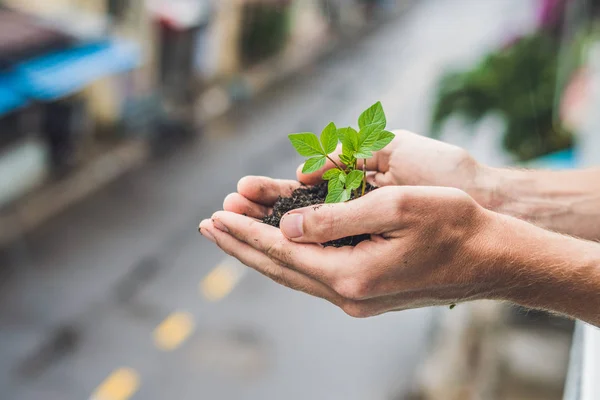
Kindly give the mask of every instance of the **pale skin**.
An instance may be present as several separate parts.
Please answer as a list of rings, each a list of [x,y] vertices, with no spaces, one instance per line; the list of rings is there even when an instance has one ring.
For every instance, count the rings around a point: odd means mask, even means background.
[[[505,300],[570,316],[600,327],[600,245],[590,240],[600,239],[600,169],[556,172],[495,169],[478,163],[463,149],[405,131],[397,131],[395,140],[366,163],[370,181],[381,187],[359,199],[348,202],[294,210],[284,216],[279,230],[256,220],[268,214],[278,196],[289,196],[299,183],[294,181],[248,176],[239,181],[238,191],[225,198],[224,209],[200,223],[200,232],[227,253],[279,283],[330,301],[354,317],[366,317],[391,311],[483,299]],[[322,247],[319,243],[361,233],[371,233],[371,239],[353,247]],[[306,176],[298,171],[298,180],[307,184],[318,183],[324,170],[332,166],[328,164],[320,171]]]

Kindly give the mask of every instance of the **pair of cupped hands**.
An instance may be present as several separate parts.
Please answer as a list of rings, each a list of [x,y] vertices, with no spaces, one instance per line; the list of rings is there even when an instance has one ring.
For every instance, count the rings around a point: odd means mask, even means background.
[[[298,170],[298,181],[273,179],[267,177],[247,176],[238,181],[237,192],[225,197],[223,209],[200,223],[200,232],[228,254],[280,284],[325,299],[341,308],[350,316],[365,317],[390,311],[451,303],[482,298],[502,297],[489,244],[502,224],[499,215],[481,206],[485,201],[474,188],[486,167],[478,163],[463,149],[406,131],[397,131],[395,140],[367,161],[370,182],[379,188],[357,199],[347,202],[293,210],[283,216],[279,229],[261,222],[279,196],[288,197],[302,183],[310,185],[320,182],[323,171],[334,166],[328,164],[322,170],[307,175]],[[354,247],[324,247],[319,243],[365,233],[372,236]]]

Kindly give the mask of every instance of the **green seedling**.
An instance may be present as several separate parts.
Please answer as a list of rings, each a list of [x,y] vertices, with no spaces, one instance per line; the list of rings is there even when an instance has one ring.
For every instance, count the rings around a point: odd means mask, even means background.
[[[331,161],[334,167],[323,174],[323,179],[328,181],[328,192],[325,203],[335,203],[347,201],[354,197],[364,196],[366,185],[366,159],[373,157],[373,152],[381,150],[391,142],[395,135],[385,130],[387,121],[381,103],[377,102],[362,113],[358,120],[358,131],[351,127],[339,128],[332,122],[325,127],[319,138],[313,133],[308,132],[291,134],[288,136],[292,144],[299,154],[307,158],[302,171],[308,173],[317,171],[325,166],[327,159]],[[340,141],[342,146],[341,153],[337,156],[338,162],[333,158]],[[358,162],[363,159],[362,169],[358,169]]]

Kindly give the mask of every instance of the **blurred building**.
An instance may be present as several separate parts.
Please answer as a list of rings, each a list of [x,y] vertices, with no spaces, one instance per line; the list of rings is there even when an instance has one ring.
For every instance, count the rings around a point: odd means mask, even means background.
[[[71,0],[2,0],[0,6],[0,153],[0,214],[18,207],[18,200],[26,194],[53,183],[53,179],[64,180],[78,170],[125,144],[140,143],[149,148],[148,154],[167,140],[196,135],[206,121],[227,111],[236,101],[248,99],[272,83],[310,63],[333,46],[342,35],[359,31],[372,16],[374,4],[387,8],[389,2],[356,0],[350,1],[326,0],[311,2],[295,0],[161,0],[93,1]],[[27,211],[17,211],[17,221]],[[104,171],[90,171],[96,177]]]

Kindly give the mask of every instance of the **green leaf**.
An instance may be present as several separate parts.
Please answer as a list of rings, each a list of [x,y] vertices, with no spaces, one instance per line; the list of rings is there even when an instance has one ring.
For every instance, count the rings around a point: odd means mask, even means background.
[[[361,186],[363,177],[363,172],[358,170],[354,170],[349,173],[346,178],[346,189],[352,190],[356,189]]]
[[[343,192],[341,199],[341,202],[343,202],[347,201],[351,199],[351,190],[349,189],[345,189]]]
[[[339,157],[341,162],[348,166],[353,166],[356,159],[353,155],[351,155],[341,154]]]
[[[373,105],[363,112],[360,116],[358,122],[360,130],[369,125],[377,125],[380,129],[384,129],[386,125],[386,119],[381,102],[378,102]]]
[[[358,159],[362,159],[371,158],[373,155],[371,151],[366,150],[362,150],[362,151],[357,152],[353,155]]]
[[[357,131],[350,127],[342,128],[337,130],[338,135],[340,140],[342,144],[342,154],[350,155],[358,149],[358,142],[359,136]]]
[[[305,157],[310,157],[322,155],[325,155],[318,138],[315,134],[306,132],[304,133],[299,133],[287,135],[290,141],[299,154]]]
[[[372,147],[379,137],[381,133],[383,128],[378,125],[368,125],[360,129],[359,136],[359,145],[357,149],[359,151],[365,151],[372,150]]]
[[[337,177],[342,173],[343,173],[340,169],[336,168],[335,168],[327,170],[324,174],[323,173],[322,179],[328,181]]]
[[[337,203],[344,202],[350,199],[351,195],[350,194],[350,190],[342,188],[344,187],[342,186],[338,186],[328,191],[328,194],[325,200],[325,203]]]
[[[394,139],[395,136],[396,135],[388,131],[382,131],[379,135],[378,139],[375,142],[371,147],[372,152],[373,151],[378,151],[382,149],[386,146]]]
[[[321,143],[324,150],[326,154],[330,154],[336,149],[338,142],[338,138],[337,129],[334,123],[332,122],[326,126],[322,132],[320,138]]]
[[[354,128],[350,127],[342,127],[344,128],[339,128],[337,129],[337,133],[339,140],[343,142],[345,140],[347,140],[353,137],[358,137],[358,133],[357,132]]]
[[[339,187],[344,187],[344,183],[341,181],[340,177],[344,177],[345,179],[345,175],[341,174],[336,177],[333,178],[328,181],[328,191],[332,190],[332,188]]]
[[[328,193],[324,203],[334,203],[343,202],[345,197],[345,192],[343,184],[336,180],[330,180],[328,186]]]
[[[325,165],[326,161],[326,160],[325,156],[318,156],[320,157],[316,157],[308,159],[304,164],[302,171],[304,173],[311,173],[316,171],[320,169]]]

